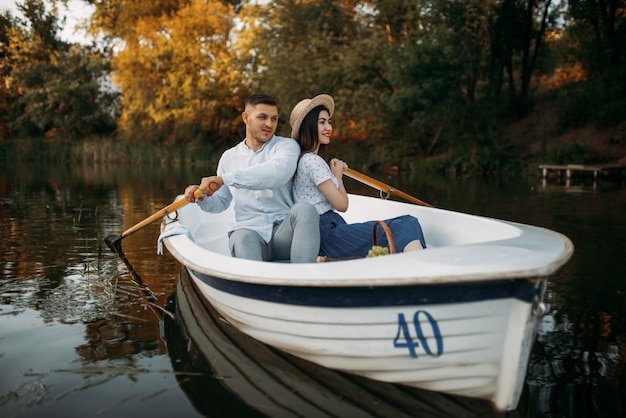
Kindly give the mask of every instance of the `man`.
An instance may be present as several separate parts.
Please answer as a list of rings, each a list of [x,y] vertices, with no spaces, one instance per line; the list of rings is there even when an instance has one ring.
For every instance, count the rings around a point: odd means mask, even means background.
[[[229,242],[231,254],[236,257],[268,261],[289,259],[293,263],[315,262],[319,249],[319,215],[311,204],[293,203],[292,190],[292,178],[296,169],[300,149],[295,140],[274,135],[278,124],[279,111],[276,99],[263,94],[255,94],[246,99],[242,118],[246,128],[246,138],[236,146],[224,152],[218,164],[217,175],[202,178],[200,185],[189,185],[185,191],[185,198],[191,202],[197,202],[205,212],[220,212],[228,208],[234,198],[236,221],[229,231]],[[197,199],[193,195],[198,188],[205,195]]]

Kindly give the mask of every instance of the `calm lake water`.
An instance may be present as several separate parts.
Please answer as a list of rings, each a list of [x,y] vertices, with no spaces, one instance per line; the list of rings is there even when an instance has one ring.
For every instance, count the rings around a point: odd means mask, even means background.
[[[0,291],[0,416],[87,416],[216,417],[243,416],[455,416],[499,416],[481,402],[343,377],[346,390],[360,390],[358,401],[325,383],[340,378],[328,371],[289,362],[295,377],[307,369],[298,398],[290,401],[289,414],[271,409],[271,384],[265,399],[248,392],[235,393],[226,382],[235,382],[264,360],[252,358],[262,352],[275,358],[277,354],[253,341],[240,343],[247,351],[236,344],[242,336],[198,336],[193,324],[179,319],[193,311],[177,289],[180,267],[168,253],[156,255],[157,222],[123,239],[126,260],[116,257],[103,242],[104,237],[124,231],[170,203],[188,185],[213,172],[211,167],[180,168],[41,166],[32,164],[0,168]],[[626,185],[623,180],[576,179],[567,187],[553,178],[544,183],[539,177],[507,179],[467,179],[405,175],[391,177],[367,173],[437,207],[541,226],[566,234],[576,246],[572,260],[549,281],[546,299],[548,310],[533,350],[519,409],[506,415],[516,417],[626,417],[626,244]],[[227,374],[215,367],[218,354],[237,355],[238,369]],[[347,179],[348,191],[374,195],[374,191]],[[268,361],[265,372],[277,374]],[[313,407],[322,398],[325,410]],[[283,387],[274,397],[285,399]]]

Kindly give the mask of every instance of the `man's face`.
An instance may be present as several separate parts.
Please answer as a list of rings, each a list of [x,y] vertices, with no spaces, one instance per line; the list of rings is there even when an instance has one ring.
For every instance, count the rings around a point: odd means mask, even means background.
[[[244,123],[246,124],[246,139],[252,142],[247,144],[252,148],[259,147],[264,143],[271,139],[277,128],[279,114],[278,113],[278,108],[275,106],[263,104],[258,104],[255,106],[248,106],[242,115]]]

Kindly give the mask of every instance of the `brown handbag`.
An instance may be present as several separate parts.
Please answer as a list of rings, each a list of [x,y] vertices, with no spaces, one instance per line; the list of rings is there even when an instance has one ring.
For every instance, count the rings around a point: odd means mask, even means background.
[[[386,235],[389,246],[389,254],[393,254],[396,252],[392,233],[389,227],[385,221],[381,220],[377,220],[374,224],[373,231],[373,245],[376,246],[378,245],[377,241],[377,228],[379,224],[382,227]]]

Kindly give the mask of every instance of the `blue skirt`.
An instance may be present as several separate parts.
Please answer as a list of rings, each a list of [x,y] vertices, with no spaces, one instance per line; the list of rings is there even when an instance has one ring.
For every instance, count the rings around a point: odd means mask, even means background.
[[[376,220],[360,223],[347,224],[341,215],[333,211],[328,211],[320,216],[320,236],[321,240],[320,255],[334,258],[365,257],[373,245],[372,233]],[[420,240],[422,247],[426,249],[426,244],[422,229],[417,218],[409,215],[405,215],[385,220],[392,233],[396,252],[401,252],[408,243],[414,240]],[[379,246],[389,247],[386,235],[383,228],[378,227],[377,232],[377,242]]]

